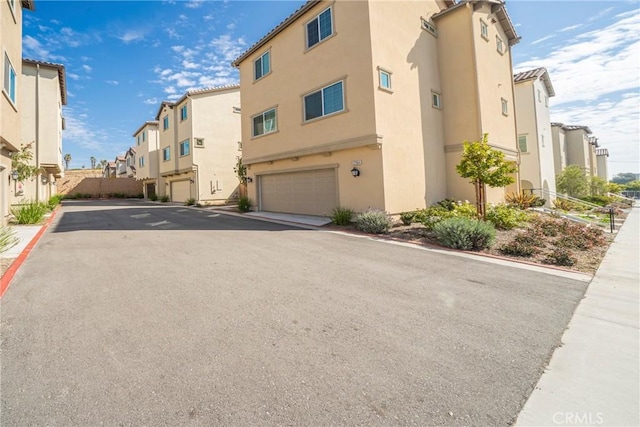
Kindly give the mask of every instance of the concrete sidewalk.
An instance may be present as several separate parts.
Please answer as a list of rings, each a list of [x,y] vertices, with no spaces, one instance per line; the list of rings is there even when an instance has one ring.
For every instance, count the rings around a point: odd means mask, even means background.
[[[519,415],[516,425],[525,426],[558,425],[579,425],[640,426],[640,350],[639,341],[640,319],[640,263],[639,250],[640,228],[640,207],[635,207],[615,238],[562,338],[563,345],[555,351],[548,367]]]
[[[0,258],[5,258],[10,259],[17,258],[27,246],[40,230],[44,226],[38,225],[33,226],[29,225],[19,225],[11,227],[15,231],[15,235],[19,241],[17,245],[2,253],[0,253]]]

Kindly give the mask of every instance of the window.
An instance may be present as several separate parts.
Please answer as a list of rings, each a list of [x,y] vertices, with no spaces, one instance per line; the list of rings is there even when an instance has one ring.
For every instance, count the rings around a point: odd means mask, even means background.
[[[194,146],[197,148],[203,148],[204,146],[204,138],[194,138]]]
[[[379,68],[379,87],[383,89],[391,90],[391,73],[383,70]]]
[[[3,88],[5,92],[13,104],[16,104],[17,99],[16,96],[16,84],[17,76],[14,68],[10,61],[8,56],[5,52],[4,71],[4,79]]]
[[[142,142],[145,142],[146,138],[146,131],[143,131],[142,134]]]
[[[144,159],[145,161],[144,156],[141,156],[138,161],[139,165],[139,167],[144,167],[145,164]]]
[[[165,130],[169,129],[169,118],[167,114],[163,119],[163,130]]]
[[[328,8],[321,13],[306,24],[307,44],[307,48],[311,48],[333,34],[333,26],[332,21],[331,8]]]
[[[503,98],[501,99],[502,109],[502,114],[506,116],[508,115],[508,101]]]
[[[253,118],[253,136],[258,136],[276,131],[277,129],[276,108],[264,112],[254,117]]]
[[[307,95],[304,98],[304,115],[305,121],[328,115],[344,110],[343,87],[343,82],[340,81]]]
[[[141,137],[139,134],[137,137],[137,143],[138,147],[140,145]]]
[[[183,121],[187,119],[187,106],[185,103],[180,109],[180,115],[181,121]]]
[[[14,16],[15,18],[15,4],[16,0],[8,0],[9,5],[12,13]]]
[[[496,48],[499,53],[502,54],[504,53],[504,44],[502,39],[498,36],[496,36]]]
[[[480,20],[481,32],[481,36],[486,39],[488,40],[489,34],[488,25],[482,20]]]
[[[432,91],[432,106],[435,108],[441,109],[441,96],[439,93],[435,92]]]
[[[426,30],[432,34],[432,35],[437,36],[437,32],[436,28],[432,23],[422,19],[422,28]]]
[[[527,136],[525,135],[519,135],[518,138],[518,145],[520,152],[524,153],[528,152],[527,141]]]
[[[186,140],[180,143],[179,148],[180,157],[181,156],[186,156],[190,154],[190,146],[189,139]]]
[[[170,160],[171,156],[170,155],[170,147],[167,147],[163,148],[163,161],[167,161]]]
[[[254,80],[257,80],[270,73],[270,53],[271,52],[267,51],[257,59],[254,63]]]

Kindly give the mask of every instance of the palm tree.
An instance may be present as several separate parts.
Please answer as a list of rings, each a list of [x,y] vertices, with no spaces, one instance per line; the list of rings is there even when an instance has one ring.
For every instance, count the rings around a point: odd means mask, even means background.
[[[96,164],[97,160],[96,158],[92,156],[90,159],[91,163],[91,168],[94,169],[96,168]]]
[[[71,155],[67,153],[68,154],[65,154],[63,158],[65,163],[65,170],[68,170],[69,166],[69,164],[72,159]]]
[[[106,166],[107,166],[108,162],[107,160],[103,159],[101,160],[100,161],[100,165],[103,170]]]

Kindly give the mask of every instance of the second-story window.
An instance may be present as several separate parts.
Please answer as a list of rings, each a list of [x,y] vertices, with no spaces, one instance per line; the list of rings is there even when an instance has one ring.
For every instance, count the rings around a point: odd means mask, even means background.
[[[170,160],[171,157],[170,152],[170,147],[167,147],[163,148],[163,161],[167,161]]]
[[[3,89],[13,104],[16,104],[17,99],[16,97],[16,93],[17,75],[13,66],[7,54],[5,52],[4,59],[4,76]]]
[[[142,142],[145,142],[146,138],[146,131],[143,131],[142,134]]]
[[[432,92],[432,107],[439,109],[441,109],[442,108],[441,103],[441,97],[440,93],[433,91]]]
[[[145,164],[144,159],[145,161],[144,156],[141,156],[138,161],[139,165],[139,167],[144,167]]]
[[[344,110],[343,82],[340,81],[323,88],[315,92],[309,94],[304,97],[304,115],[305,121],[339,112]]]
[[[139,134],[137,137],[137,145],[139,146],[141,141],[141,137]]]
[[[482,20],[480,20],[481,36],[486,39],[488,40],[489,36],[489,31],[487,23]]]
[[[163,119],[163,130],[165,130],[169,129],[169,118],[167,114]]]
[[[307,48],[311,48],[333,34],[333,27],[331,9],[330,6],[306,24]]]
[[[179,149],[180,151],[180,156],[186,156],[190,154],[190,148],[189,139],[186,140],[180,143]]]
[[[186,104],[180,108],[180,115],[181,121],[182,121],[186,120],[188,116],[187,113],[187,106]]]
[[[276,110],[277,109],[273,108],[253,117],[253,136],[258,136],[269,133],[277,131],[277,117]]]
[[[506,99],[502,98],[501,101],[502,114],[506,116],[507,116],[509,112],[508,109],[508,102]]]
[[[501,54],[505,53],[504,52],[504,44],[502,39],[498,36],[496,36],[496,50]]]
[[[525,135],[519,135],[518,138],[518,145],[520,152],[524,153],[528,152],[527,141],[527,136]]]
[[[379,70],[379,84],[380,88],[388,90],[391,90],[391,73],[387,71],[380,69]]]
[[[270,73],[270,52],[268,51],[255,60],[254,65],[254,80],[257,80]]]

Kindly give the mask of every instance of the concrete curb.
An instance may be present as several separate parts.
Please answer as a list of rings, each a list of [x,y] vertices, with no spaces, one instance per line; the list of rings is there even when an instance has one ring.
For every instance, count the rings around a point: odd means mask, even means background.
[[[9,287],[13,278],[32,250],[53,221],[57,214],[60,208],[60,205],[52,212],[50,217],[22,251],[20,254],[10,266],[0,279],[0,300]]]

